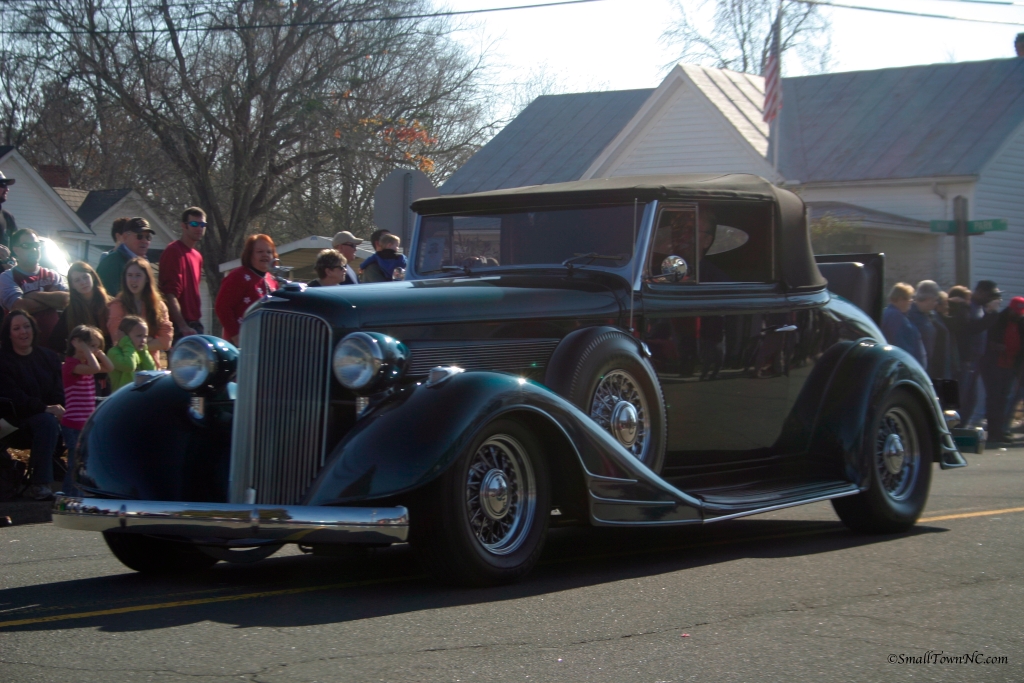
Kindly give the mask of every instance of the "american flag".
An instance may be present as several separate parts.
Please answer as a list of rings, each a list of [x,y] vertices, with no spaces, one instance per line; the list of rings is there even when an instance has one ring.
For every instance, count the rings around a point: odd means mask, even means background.
[[[782,107],[782,92],[780,76],[781,68],[780,39],[782,14],[781,7],[772,28],[772,41],[764,72],[765,82],[765,100],[763,120],[770,125],[776,118]]]

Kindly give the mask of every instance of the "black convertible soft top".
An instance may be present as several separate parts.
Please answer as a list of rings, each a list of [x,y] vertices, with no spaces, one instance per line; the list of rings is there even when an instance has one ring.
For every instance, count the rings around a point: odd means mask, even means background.
[[[585,180],[545,185],[536,185],[460,195],[446,195],[418,200],[412,204],[412,209],[421,215],[580,204],[632,202],[635,198],[641,201],[714,198],[753,199],[775,199],[778,189],[763,178],[746,174],[687,174],[672,175],[628,176]]]
[[[723,199],[773,201],[777,207],[776,255],[777,273],[786,286],[794,289],[821,288],[826,284],[816,265],[810,243],[804,202],[792,192],[777,187],[761,177],[748,174],[694,174],[630,176],[584,180],[546,185],[537,185],[461,195],[448,195],[416,200],[410,207],[420,215],[430,215],[523,209],[588,204],[619,204],[633,201]]]

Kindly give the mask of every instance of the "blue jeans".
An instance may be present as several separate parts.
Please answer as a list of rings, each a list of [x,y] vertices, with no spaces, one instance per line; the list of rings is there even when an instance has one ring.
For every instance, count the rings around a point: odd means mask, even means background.
[[[74,484],[74,478],[75,467],[77,460],[77,445],[81,430],[68,427],[62,425],[61,430],[63,434],[65,445],[67,449],[67,467],[62,486],[62,491],[65,495],[74,496],[80,495]]]
[[[53,478],[53,457],[57,444],[60,431],[60,426],[55,416],[46,412],[42,412],[25,419],[21,426],[31,433],[31,442],[30,465],[32,470],[31,477],[31,484],[49,486]]]

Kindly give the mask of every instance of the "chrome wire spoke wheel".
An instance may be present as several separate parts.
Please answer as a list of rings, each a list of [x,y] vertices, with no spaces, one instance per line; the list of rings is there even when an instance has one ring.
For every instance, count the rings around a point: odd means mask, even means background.
[[[894,406],[885,413],[880,423],[875,442],[875,466],[883,491],[891,498],[898,501],[906,499],[912,492],[921,467],[921,456],[919,440],[912,418],[903,407]]]
[[[623,370],[613,370],[602,377],[595,389],[590,408],[590,417],[609,433],[636,458],[642,462],[646,462],[648,455],[648,447],[651,428],[650,415],[647,400],[633,376]]]
[[[486,551],[495,555],[505,555],[515,552],[523,543],[530,530],[537,511],[536,479],[529,455],[517,440],[506,434],[495,434],[481,445],[471,458],[466,479],[466,501],[470,527],[477,541]]]

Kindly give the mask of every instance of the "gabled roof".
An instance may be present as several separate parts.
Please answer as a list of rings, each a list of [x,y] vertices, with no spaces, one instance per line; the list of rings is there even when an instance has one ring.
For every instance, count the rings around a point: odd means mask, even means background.
[[[64,200],[72,210],[78,210],[89,194],[89,191],[75,188],[54,187],[54,192]]]
[[[782,143],[779,149],[779,169],[787,179],[811,182],[977,175],[1024,120],[1024,58],[904,67],[783,79],[783,106],[780,116]]]
[[[635,90],[542,96],[536,99],[521,113],[449,178],[439,189],[442,194],[466,193],[506,188],[577,180],[601,152],[647,100],[654,89]]]
[[[111,189],[90,191],[85,199],[77,209],[77,213],[85,223],[90,224],[133,191],[129,189]]]
[[[768,148],[769,126],[763,121],[764,77],[726,70],[681,64],[679,66],[691,80],[760,155],[765,155]]]
[[[15,147],[10,145],[2,145],[0,148],[0,158],[7,155],[7,154],[15,149]]]

